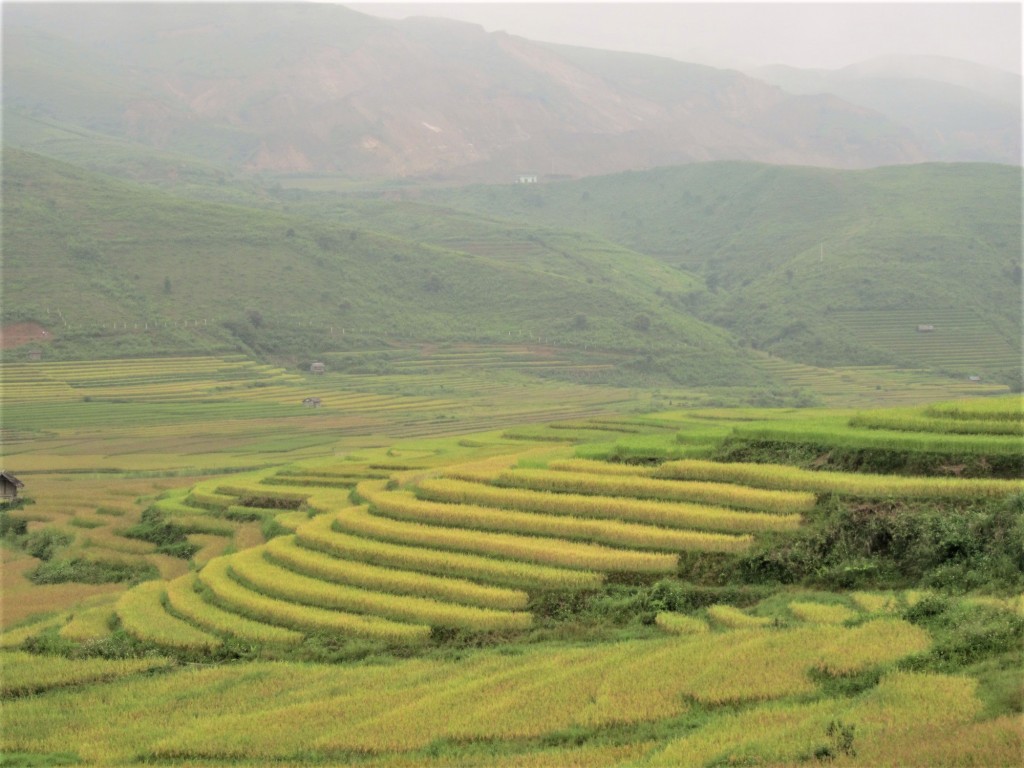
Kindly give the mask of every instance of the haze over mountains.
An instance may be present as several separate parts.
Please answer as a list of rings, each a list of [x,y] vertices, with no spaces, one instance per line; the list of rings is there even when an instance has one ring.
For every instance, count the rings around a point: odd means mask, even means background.
[[[943,159],[1017,163],[1020,156],[1019,77],[960,62],[880,62],[836,73],[771,69],[757,73],[763,80],[736,72],[647,56],[542,44],[460,22],[420,18],[395,21],[373,18],[336,5],[200,4],[90,5],[6,4],[4,10],[4,104],[7,142],[61,156],[86,131],[232,168],[276,174],[333,174],[355,179],[412,179],[507,182],[521,172],[574,177],[719,159],[852,168]]]

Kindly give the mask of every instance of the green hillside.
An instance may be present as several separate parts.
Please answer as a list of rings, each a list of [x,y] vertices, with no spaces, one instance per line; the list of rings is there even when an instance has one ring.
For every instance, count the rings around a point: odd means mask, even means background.
[[[7,149],[4,158],[4,323],[35,321],[55,334],[47,356],[125,355],[177,351],[249,350],[296,360],[373,345],[452,341],[539,343],[568,347],[583,356],[597,351],[618,353],[620,366],[600,374],[628,384],[649,380],[760,385],[768,381],[725,332],[694,319],[669,298],[699,289],[699,281],[655,260],[592,237],[517,228],[483,219],[423,209],[414,217],[408,208],[394,207],[375,217],[350,206],[329,215],[313,210],[308,215],[190,200],[98,175],[30,153]],[[399,230],[389,219],[413,225],[393,236],[380,230]],[[435,227],[436,237],[412,231],[418,225]]]
[[[709,291],[688,297],[688,306],[698,315],[731,330],[750,345],[811,364],[882,363],[929,366],[939,370],[1005,376],[1020,352],[1020,287],[1021,197],[1019,168],[976,164],[900,166],[864,171],[842,171],[736,163],[707,163],[552,184],[470,188],[433,193],[431,199],[468,210],[594,233],[704,277]],[[913,342],[895,347],[877,335],[850,332],[850,312],[862,317],[898,310],[922,317],[951,318],[964,311],[971,315],[971,329],[946,328],[960,337],[970,336],[976,359],[961,360],[941,345],[918,349]]]

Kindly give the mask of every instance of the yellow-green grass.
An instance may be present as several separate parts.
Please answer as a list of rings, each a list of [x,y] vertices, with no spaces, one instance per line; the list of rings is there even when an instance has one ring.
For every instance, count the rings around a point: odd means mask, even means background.
[[[195,625],[208,631],[231,636],[247,642],[290,645],[300,642],[304,636],[301,632],[253,620],[223,609],[203,599],[196,589],[196,578],[194,574],[187,574],[167,583],[166,590],[168,608],[175,614]]]
[[[329,609],[338,609],[359,614],[367,614],[406,622],[478,630],[499,630],[524,629],[530,626],[532,618],[528,612],[491,609],[446,602],[430,598],[394,594],[344,585],[305,576],[272,563],[264,558],[262,547],[232,556],[230,563],[230,572],[234,577],[262,594],[289,601]]]
[[[709,633],[710,628],[707,622],[700,618],[672,612],[659,612],[655,617],[655,624],[664,630],[673,634],[685,635]]]
[[[813,494],[797,491],[766,490],[727,483],[682,481],[664,478],[668,476],[659,471],[658,477],[634,477],[529,469],[518,469],[501,473],[494,483],[500,485],[545,491],[697,502],[783,514],[794,514],[808,511],[815,506],[816,500]]]
[[[53,616],[32,623],[6,630],[0,636],[0,648],[11,649],[21,646],[25,641],[38,636],[51,629],[61,627],[67,619],[67,615],[63,614],[57,616]]]
[[[795,530],[800,524],[802,516],[760,513],[684,502],[666,502],[619,497],[537,491],[520,488],[509,488],[447,478],[429,478],[418,482],[415,491],[417,496],[430,500],[482,505],[507,509],[620,520],[669,527],[736,533]]]
[[[397,594],[425,597],[486,608],[509,610],[520,610],[526,607],[529,595],[524,591],[484,585],[467,579],[432,576],[418,572],[381,567],[358,561],[342,559],[319,551],[302,547],[297,544],[294,536],[281,536],[270,540],[264,550],[267,558],[298,573],[343,584]]]
[[[727,605],[717,604],[708,607],[706,611],[709,618],[720,626],[732,629],[744,629],[764,627],[770,626],[773,622],[772,618],[752,616],[737,608]]]
[[[797,618],[803,621],[815,623],[841,624],[855,618],[859,615],[856,611],[841,605],[802,601],[795,601],[788,604],[789,611]]]
[[[736,482],[772,489],[803,490],[819,494],[835,493],[843,495],[877,498],[891,497],[964,499],[1003,496],[1024,490],[1024,482],[1004,479],[974,479],[895,476],[808,470],[782,465],[742,463],[725,463],[697,460],[681,460],[664,463],[655,473],[659,477],[706,481]]]
[[[600,545],[575,542],[536,536],[528,536],[441,527],[394,520],[372,515],[362,508],[354,508],[337,515],[333,524],[337,531],[394,543],[440,549],[558,567],[602,571],[628,571],[662,573],[675,571],[677,557],[673,555],[616,549]]]
[[[530,589],[578,589],[597,588],[604,580],[603,574],[454,552],[418,545],[404,545],[333,530],[339,515],[322,515],[296,530],[296,541],[302,546],[347,559],[384,567],[389,567],[441,576],[451,576]],[[344,514],[349,517],[357,510],[348,510]]]
[[[230,577],[231,556],[224,556],[210,561],[199,574],[199,579],[221,606],[238,612],[249,618],[302,631],[326,631],[399,643],[420,642],[430,637],[429,625],[407,623],[304,605],[265,596],[246,588]]]
[[[0,669],[4,670],[0,684],[0,695],[6,698],[40,692],[50,689],[108,680],[168,667],[172,663],[168,658],[152,657],[140,659],[104,659],[100,658],[74,659],[62,656],[39,655],[9,650],[0,653]]]
[[[616,546],[663,551],[703,551],[738,552],[747,550],[753,541],[750,536],[702,532],[658,527],[649,525],[562,515],[512,511],[462,503],[448,504],[422,500],[408,492],[379,490],[364,482],[358,489],[360,495],[376,513],[392,518],[445,526],[487,531],[505,531],[541,536],[550,536],[572,541],[586,541]]]
[[[6,752],[46,753],[66,750],[67,733],[76,733],[78,758],[89,763],[118,765],[145,759],[170,759],[187,763],[242,761],[285,764],[303,754],[342,764],[354,752],[379,754],[421,749],[443,740],[465,743],[543,737],[576,729],[659,721],[686,713],[688,698],[711,705],[760,701],[815,694],[819,689],[807,672],[845,652],[844,637],[872,649],[855,669],[862,670],[889,663],[927,647],[927,633],[909,624],[901,635],[876,625],[861,633],[846,627],[801,625],[791,629],[747,630],[565,648],[526,648],[515,654],[492,651],[469,654],[460,660],[414,659],[389,664],[327,665],[268,662],[183,669],[155,677],[8,702],[0,747]]]
[[[127,633],[140,640],[175,649],[210,651],[223,643],[219,638],[196,627],[168,613],[164,607],[165,591],[164,582],[152,581],[140,584],[124,593],[117,602],[115,610],[123,628]]]

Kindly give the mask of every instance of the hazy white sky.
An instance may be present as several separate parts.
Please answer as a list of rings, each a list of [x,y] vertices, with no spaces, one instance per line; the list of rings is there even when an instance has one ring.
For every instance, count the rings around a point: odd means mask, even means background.
[[[501,30],[531,39],[605,49],[644,52],[698,63],[739,68],[777,63],[810,68],[837,68],[878,56],[897,54],[938,55],[964,59],[1008,71],[1021,72],[1021,2],[973,3],[908,2],[800,3],[717,2],[713,3],[534,2],[386,3],[372,1],[368,3],[342,3],[356,10],[383,17],[436,16],[478,23],[489,31]]]

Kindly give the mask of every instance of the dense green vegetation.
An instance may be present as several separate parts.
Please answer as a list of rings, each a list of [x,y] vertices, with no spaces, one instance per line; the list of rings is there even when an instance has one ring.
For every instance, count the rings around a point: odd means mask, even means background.
[[[631,249],[703,276],[708,290],[679,297],[691,311],[734,332],[739,339],[783,357],[824,365],[854,362],[925,365],[964,374],[1008,375],[1017,371],[1020,352],[1020,169],[990,165],[924,165],[851,172],[809,168],[785,168],[744,163],[708,163],[534,186],[465,188],[432,193],[428,199],[469,211],[598,234]],[[918,325],[935,325],[934,337],[916,330]]]

